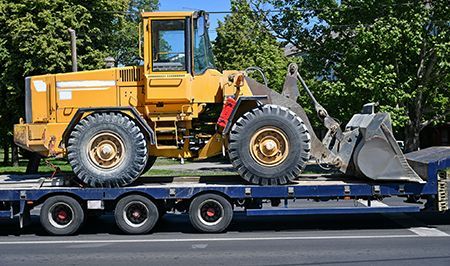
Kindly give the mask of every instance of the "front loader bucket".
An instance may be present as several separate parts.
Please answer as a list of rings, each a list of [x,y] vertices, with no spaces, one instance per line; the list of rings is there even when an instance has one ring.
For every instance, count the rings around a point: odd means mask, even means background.
[[[360,133],[358,139],[352,158],[353,162],[353,174],[365,176],[371,179],[377,180],[402,181],[409,181],[422,183],[426,182],[421,179],[415,171],[411,168],[396,141],[392,133],[391,121],[388,113],[375,113],[371,114],[358,114],[354,115],[347,125],[346,130],[353,130],[358,128]],[[348,171],[352,171],[351,167]]]

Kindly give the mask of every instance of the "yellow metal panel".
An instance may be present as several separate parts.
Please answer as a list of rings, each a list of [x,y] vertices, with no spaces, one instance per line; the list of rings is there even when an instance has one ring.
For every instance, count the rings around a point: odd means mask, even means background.
[[[244,79],[243,84],[243,85],[239,87],[237,87],[235,83],[237,75],[242,75],[242,72],[238,71],[237,71],[225,70],[227,71],[223,71],[223,74],[221,80],[222,88],[224,97],[225,96],[231,96],[233,95],[237,97],[244,96],[251,96],[253,95],[248,85],[245,81]],[[228,79],[231,77],[235,77],[232,81]]]
[[[193,155],[192,152],[187,149],[183,148],[184,149],[168,148],[163,148],[165,147],[157,148],[152,145],[149,150],[149,155],[154,156],[160,157],[175,158],[190,158],[194,157],[194,153]]]
[[[210,69],[201,75],[194,76],[192,83],[192,97],[194,102],[199,103],[215,103],[222,102],[223,97],[222,90],[220,86],[220,82],[222,75],[216,70]]]
[[[47,124],[31,124],[34,126],[29,127],[28,130],[28,140],[40,140],[44,138],[46,127]]]
[[[144,67],[142,66],[135,66],[131,67],[126,67],[116,68],[116,75],[118,84],[116,85],[121,86],[144,86],[145,81],[144,83],[145,78],[144,73]]]
[[[145,102],[145,97],[144,88],[142,87],[121,87],[119,88],[120,94],[120,106],[132,106],[134,107],[143,106]]]
[[[192,16],[194,12],[192,11],[176,11],[174,12],[145,12],[141,13],[141,16],[144,18],[153,17],[157,18],[161,18],[170,17],[168,18],[177,17],[185,17]]]
[[[15,124],[14,127],[14,142],[18,145],[25,148],[28,141],[28,133],[27,124]]]
[[[166,75],[161,74],[157,75],[146,75],[147,80],[146,97],[146,102],[150,104],[162,102],[167,103],[186,103],[192,101],[191,84],[191,80],[192,78],[190,74],[178,75],[172,75],[168,74]]]
[[[32,117],[32,122],[49,122],[49,109],[51,99],[51,95],[52,87],[54,88],[54,79],[55,79],[54,75],[45,75],[43,76],[38,76],[32,77],[30,87],[31,85],[31,99],[33,104]]]
[[[223,142],[222,135],[218,133],[216,133],[210,138],[208,142],[199,152],[198,158],[201,159],[205,159],[211,157],[216,156],[222,153],[222,146]]]
[[[57,118],[57,122],[69,122],[71,118],[75,113],[78,108],[85,107],[101,107],[118,106],[116,69],[107,69],[103,70],[88,71],[60,74],[56,75],[56,86]]]
[[[48,156],[48,151],[45,146],[42,138],[38,139],[29,139],[30,133],[35,131],[34,125],[38,125],[39,129],[38,131],[42,134],[42,124],[15,124],[14,127],[14,141],[19,147],[42,154],[44,156]],[[45,124],[44,127],[45,130]]]

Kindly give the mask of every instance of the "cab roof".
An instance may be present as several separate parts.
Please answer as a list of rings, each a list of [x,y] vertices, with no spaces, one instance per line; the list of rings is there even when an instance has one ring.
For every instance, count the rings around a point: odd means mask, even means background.
[[[194,13],[199,11],[158,11],[156,12],[142,12],[141,15],[143,18],[148,17],[182,17],[193,16]]]

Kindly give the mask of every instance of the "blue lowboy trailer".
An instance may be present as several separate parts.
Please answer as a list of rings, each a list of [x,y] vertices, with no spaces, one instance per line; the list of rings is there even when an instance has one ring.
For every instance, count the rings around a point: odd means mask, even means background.
[[[0,218],[13,218],[18,216],[21,228],[28,223],[31,209],[40,207],[40,219],[42,226],[52,235],[67,235],[76,233],[88,215],[96,215],[109,212],[114,213],[116,223],[121,230],[129,234],[142,234],[150,231],[165,212],[188,213],[192,225],[201,232],[220,232],[226,229],[233,217],[235,211],[240,210],[249,216],[280,215],[341,214],[403,212],[435,211],[440,212],[448,210],[448,183],[446,169],[450,167],[450,147],[432,147],[405,155],[409,163],[422,178],[426,179],[426,183],[402,182],[386,182],[352,178],[344,175],[304,175],[289,185],[261,186],[244,183],[237,177],[230,176],[155,178],[151,177],[138,179],[139,182],[126,187],[114,188],[96,188],[82,187],[69,176],[49,177],[4,175],[0,181]],[[382,199],[403,197],[401,204],[389,205],[382,203]],[[302,200],[312,200],[318,202],[317,207],[300,207]],[[288,206],[296,200],[296,209]]]

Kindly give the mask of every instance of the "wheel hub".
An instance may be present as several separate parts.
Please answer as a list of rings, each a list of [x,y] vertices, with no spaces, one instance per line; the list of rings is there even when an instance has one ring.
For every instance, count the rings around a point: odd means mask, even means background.
[[[250,143],[250,148],[251,154],[254,160],[262,165],[267,166],[274,166],[278,165],[284,161],[287,157],[289,150],[287,138],[285,134],[280,129],[273,127],[264,127],[256,132],[252,137]]]
[[[74,212],[71,206],[66,203],[62,202],[60,202],[53,204],[49,209],[48,216],[48,220],[54,228],[64,228],[68,226],[72,223],[74,215]]]
[[[60,220],[66,220],[67,218],[67,213],[64,211],[59,211],[57,215],[57,218]]]
[[[206,212],[206,215],[209,217],[213,217],[215,214],[216,213],[214,209],[213,208],[209,208]]]
[[[138,211],[134,211],[132,214],[133,218],[139,218],[141,215],[142,214]]]
[[[101,157],[104,159],[108,159],[113,155],[115,154],[114,147],[112,145],[108,144],[103,144],[99,150],[101,151],[99,155]]]
[[[203,223],[212,226],[210,225],[215,225],[219,223],[223,218],[224,214],[224,210],[222,205],[217,201],[213,199],[209,199],[205,201],[200,205],[197,215]]]
[[[123,161],[124,145],[122,139],[117,135],[111,132],[101,132],[94,136],[89,143],[88,148],[88,153],[89,157],[94,164],[98,167],[105,169],[109,169],[113,168],[119,164]]]
[[[143,202],[139,201],[134,201],[129,203],[125,206],[125,207],[123,211],[123,217],[126,223],[132,227],[139,227],[145,223],[148,220],[149,216],[149,211],[145,204]]]

